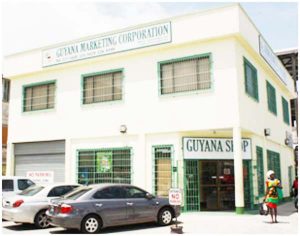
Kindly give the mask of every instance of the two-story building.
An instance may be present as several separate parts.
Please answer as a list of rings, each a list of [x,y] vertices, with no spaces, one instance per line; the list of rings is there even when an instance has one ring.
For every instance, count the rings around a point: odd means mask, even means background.
[[[234,209],[239,213],[259,202],[265,194],[266,170],[273,169],[282,182],[285,198],[289,195],[291,182],[295,175],[294,170],[293,151],[290,141],[292,131],[289,113],[289,100],[295,97],[293,81],[249,17],[238,3],[229,6],[170,18],[59,44],[6,56],[4,63],[5,76],[11,80],[9,116],[10,129],[7,148],[7,175],[27,175],[36,172],[52,177],[54,181],[69,181],[83,183],[131,183],[159,195],[167,195],[170,187],[182,187],[184,194],[184,209],[188,211],[223,210]]]

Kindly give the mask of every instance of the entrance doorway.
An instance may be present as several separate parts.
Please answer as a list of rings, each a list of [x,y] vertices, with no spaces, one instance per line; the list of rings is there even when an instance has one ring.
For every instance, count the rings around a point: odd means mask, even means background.
[[[200,209],[205,211],[206,210],[210,211],[217,210],[233,210],[235,207],[234,177],[234,162],[231,160],[212,160],[208,161],[199,161],[199,165],[200,189]]]
[[[185,211],[211,211],[234,210],[235,208],[234,172],[234,160],[190,160],[188,159],[184,161],[185,175],[184,182],[185,180]],[[251,160],[243,160],[243,170],[245,208],[249,209],[253,207],[252,176]]]

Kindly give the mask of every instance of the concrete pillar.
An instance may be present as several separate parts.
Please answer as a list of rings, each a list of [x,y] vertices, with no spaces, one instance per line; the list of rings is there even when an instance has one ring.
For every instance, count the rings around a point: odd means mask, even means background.
[[[234,156],[234,169],[235,189],[235,201],[236,213],[239,214],[243,214],[244,212],[244,196],[243,175],[243,167],[242,150],[241,143],[242,145],[241,132],[241,128],[239,127],[234,127],[233,130],[233,136]]]
[[[8,142],[7,145],[6,162],[6,176],[13,176],[14,174],[14,145]]]

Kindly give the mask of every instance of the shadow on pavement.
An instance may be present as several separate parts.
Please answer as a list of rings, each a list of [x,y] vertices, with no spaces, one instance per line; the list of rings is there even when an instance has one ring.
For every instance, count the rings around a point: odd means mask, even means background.
[[[44,229],[40,229],[36,228],[33,224],[27,224],[23,223],[25,224],[19,224],[8,226],[4,226],[2,227],[10,230],[19,231],[34,230],[42,230]],[[50,228],[52,228],[51,226]]]
[[[100,231],[102,232],[99,233],[104,234],[114,233],[123,232],[137,230],[144,230],[146,229],[159,228],[163,226],[159,226],[155,223],[145,223],[143,224],[129,225],[112,227],[106,228]],[[70,229],[60,230],[62,229],[56,230],[55,229],[49,232],[52,234],[81,234],[81,232],[77,230]],[[178,224],[182,223],[178,221]],[[164,226],[167,227],[171,227],[169,226]]]

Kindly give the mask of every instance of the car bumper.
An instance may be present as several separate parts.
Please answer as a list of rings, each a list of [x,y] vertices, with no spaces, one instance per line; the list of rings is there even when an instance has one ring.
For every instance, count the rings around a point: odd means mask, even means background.
[[[8,221],[18,222],[21,223],[34,223],[33,220],[34,222],[33,218],[25,213],[24,212],[22,209],[18,208],[2,208],[2,218]]]
[[[76,229],[80,230],[81,228],[81,218],[80,218],[75,215],[58,214],[54,215],[50,213],[47,210],[46,214],[48,218],[51,225],[61,227],[68,229]]]

